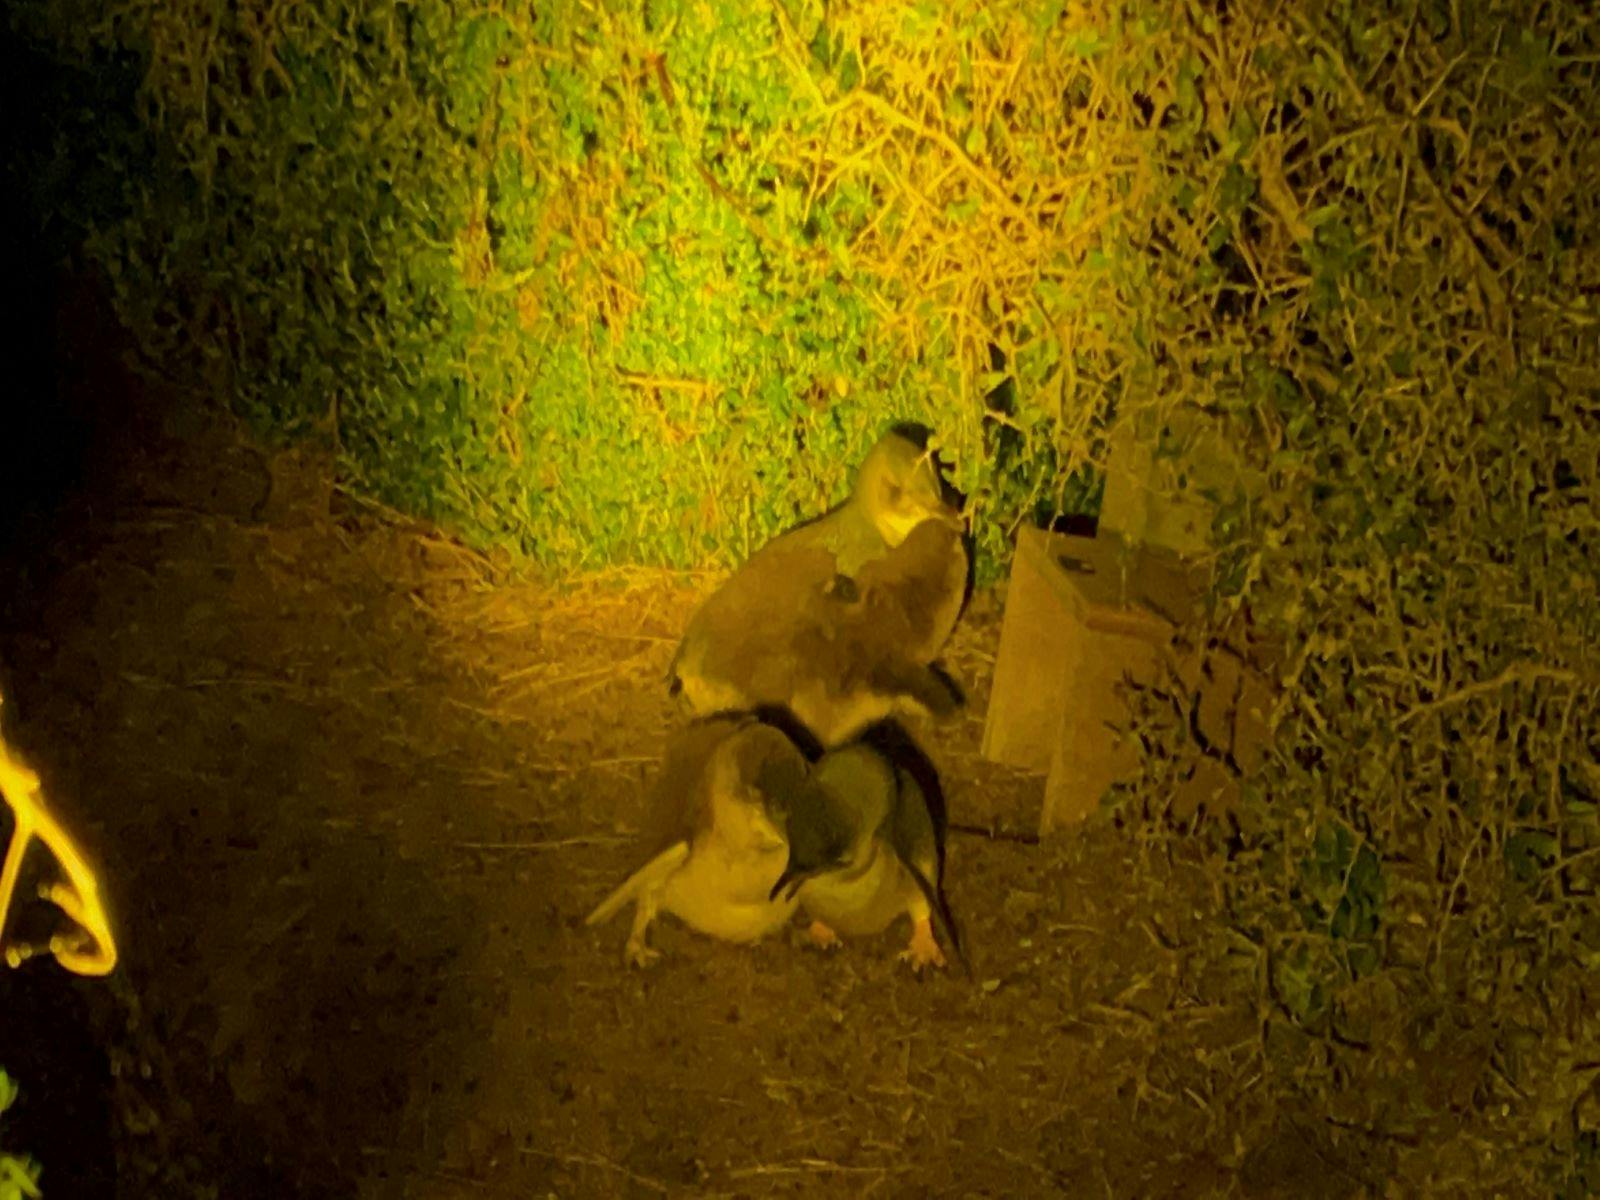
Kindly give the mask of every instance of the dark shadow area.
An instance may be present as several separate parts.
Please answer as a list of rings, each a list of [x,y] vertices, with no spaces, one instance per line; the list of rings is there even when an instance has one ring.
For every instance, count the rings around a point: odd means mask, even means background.
[[[144,1078],[121,1084],[114,1127],[123,1197],[216,1188],[221,1196],[351,1197],[371,1172],[374,1158],[414,1168],[415,1157],[395,1139],[411,1097],[429,1092],[430,1046],[471,1026],[461,991],[448,986],[458,949],[472,941],[462,904],[444,896],[419,866],[402,862],[376,837],[318,835],[297,816],[254,821],[260,834],[223,833],[215,816],[169,824],[164,848],[157,825],[124,837],[112,863],[136,850],[147,859],[144,870],[112,867],[105,878],[128,907],[120,926],[127,951],[116,986],[99,994],[99,1031]],[[53,1119],[24,1145],[44,1161],[69,1157]],[[140,1112],[154,1113],[162,1126],[147,1128]],[[129,995],[137,997],[138,1020],[130,1023]]]
[[[45,780],[46,797],[99,866],[122,957],[111,980],[73,979],[47,959],[0,971],[0,1062],[24,1091],[4,1127],[6,1147],[41,1161],[48,1197],[177,1195],[351,1197],[362,1180],[413,1170],[423,1148],[402,1136],[409,1115],[478,1068],[471,993],[450,983],[456,958],[479,940],[471,900],[442,882],[425,858],[395,846],[397,807],[450,808],[454,792],[383,724],[395,707],[381,670],[310,679],[337,656],[360,661],[363,635],[410,602],[369,577],[357,616],[306,603],[307,580],[269,577],[255,551],[266,544],[227,497],[258,495],[260,459],[218,416],[191,409],[182,427],[213,430],[193,444],[168,439],[162,427],[185,402],[147,387],[124,364],[127,347],[95,278],[13,245],[13,279],[37,298],[17,336],[14,411],[0,440],[0,673],[6,737]],[[425,641],[400,657],[427,670]],[[51,866],[36,844],[29,865]]]
[[[59,507],[71,490],[90,476],[127,431],[129,393],[116,379],[115,361],[100,344],[109,317],[104,292],[73,257],[87,222],[114,209],[116,187],[104,174],[105,166],[71,153],[93,128],[103,135],[137,137],[131,115],[132,68],[126,63],[65,64],[52,60],[21,36],[8,20],[0,22],[0,178],[8,199],[8,218],[0,238],[0,271],[8,293],[3,338],[6,400],[0,427],[0,553],[22,543],[25,557],[50,540]]]
[[[20,1089],[17,1103],[0,1118],[1,1148],[49,1161],[40,1181],[46,1195],[90,1199],[114,1195],[115,1159],[112,1137],[113,1097],[109,1058],[95,1037],[90,1011],[92,983],[72,976],[48,961],[13,971],[0,966],[0,1064]]]

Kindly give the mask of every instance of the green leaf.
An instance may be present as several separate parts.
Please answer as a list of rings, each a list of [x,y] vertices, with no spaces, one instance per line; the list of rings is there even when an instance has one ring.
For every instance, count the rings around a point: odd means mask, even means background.
[[[1503,857],[1508,867],[1519,882],[1529,883],[1554,861],[1558,844],[1554,836],[1544,830],[1523,830],[1506,839],[1503,850]]]
[[[1089,59],[1098,57],[1110,46],[1110,42],[1098,29],[1086,29],[1078,32],[1068,44],[1070,52],[1080,58]]]
[[[1085,214],[1089,197],[1089,188],[1083,187],[1075,194],[1069,203],[1064,213],[1064,221],[1070,225],[1077,225],[1081,223]]]
[[[1060,21],[1066,7],[1066,0],[1047,0],[1033,8],[1033,22],[1036,36],[1041,38],[1051,32]]]
[[[40,1200],[42,1193],[39,1184],[41,1169],[33,1160],[0,1152],[0,1200]]]
[[[973,194],[958,202],[953,202],[947,205],[945,211],[946,217],[957,223],[963,224],[969,222],[978,212],[982,205],[982,199],[978,194]]]
[[[1237,160],[1247,157],[1254,146],[1259,131],[1251,111],[1244,108],[1238,108],[1234,113],[1230,124],[1228,141],[1222,150],[1227,157]]]

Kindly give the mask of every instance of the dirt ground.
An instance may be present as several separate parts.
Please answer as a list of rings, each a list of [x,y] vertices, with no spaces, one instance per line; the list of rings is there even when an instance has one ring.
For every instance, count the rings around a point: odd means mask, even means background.
[[[101,866],[123,958],[111,980],[74,980],[45,960],[0,973],[0,1062],[25,1089],[2,1138],[43,1160],[45,1196],[387,1197],[768,1196],[1361,1196],[1362,1181],[1301,1124],[1267,1121],[1239,1057],[1254,1035],[1250,994],[1195,970],[1184,946],[1212,901],[1182,870],[1152,881],[1124,835],[1105,827],[1046,843],[957,832],[949,846],[948,891],[971,944],[976,974],[917,978],[896,959],[906,928],[823,955],[791,937],[748,949],[711,943],[664,919],[656,929],[664,959],[644,973],[623,966],[626,919],[589,931],[581,917],[629,868],[645,784],[674,716],[661,679],[679,629],[713,579],[625,573],[559,590],[512,582],[450,541],[332,492],[314,456],[265,458],[223,425],[156,405],[144,421],[101,438],[83,482],[11,550],[0,601],[0,671],[6,731]],[[977,755],[1000,616],[999,597],[980,593],[950,660],[972,696],[964,721],[929,735],[958,824],[1008,835],[1032,830],[1043,787]]]

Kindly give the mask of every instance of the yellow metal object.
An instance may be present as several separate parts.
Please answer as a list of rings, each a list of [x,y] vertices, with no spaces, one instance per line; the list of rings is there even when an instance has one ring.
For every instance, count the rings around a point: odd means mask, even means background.
[[[17,758],[0,735],[0,794],[15,816],[15,825],[0,872],[0,947],[8,964],[16,967],[37,951],[35,947],[6,945],[4,938],[6,921],[23,862],[32,839],[38,838],[57,860],[66,875],[67,883],[56,882],[41,890],[41,896],[60,908],[80,929],[76,936],[62,934],[51,937],[48,949],[65,969],[81,975],[99,976],[111,973],[118,957],[106,914],[100,901],[97,877],[67,832],[45,808],[38,776]]]

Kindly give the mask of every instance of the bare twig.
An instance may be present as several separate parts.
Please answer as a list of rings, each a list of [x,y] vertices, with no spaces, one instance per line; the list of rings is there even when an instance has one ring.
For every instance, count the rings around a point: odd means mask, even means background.
[[[1405,725],[1418,718],[1432,714],[1513,685],[1544,681],[1577,686],[1583,681],[1576,672],[1564,669],[1547,667],[1536,663],[1521,662],[1511,664],[1492,678],[1467,685],[1438,699],[1417,706],[1401,714],[1397,720],[1397,725]]]

